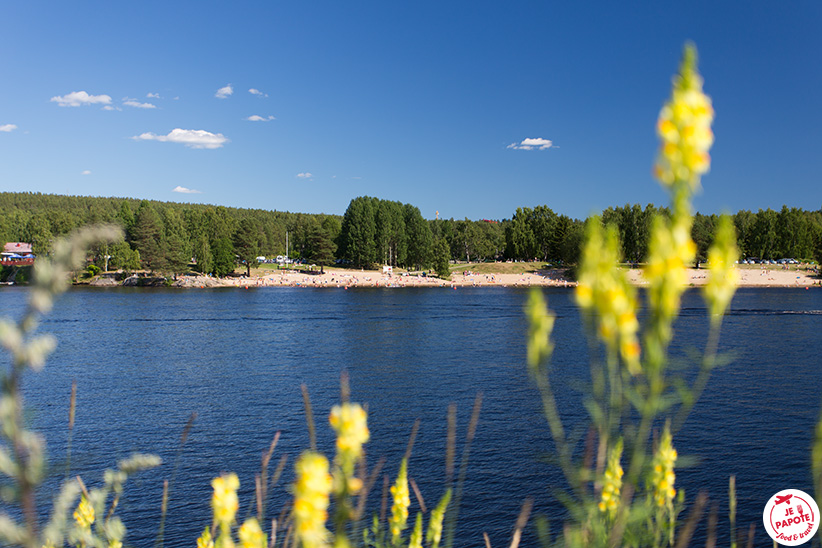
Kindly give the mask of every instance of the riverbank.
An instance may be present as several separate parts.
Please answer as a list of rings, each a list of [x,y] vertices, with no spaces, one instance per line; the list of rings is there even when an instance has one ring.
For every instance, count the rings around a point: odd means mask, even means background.
[[[755,266],[747,267],[737,267],[740,274],[738,287],[805,287],[820,286],[820,277],[813,270],[797,269],[785,269],[775,266],[768,268],[762,268]],[[708,269],[700,269],[688,268],[689,286],[703,286],[708,280],[710,275]],[[628,275],[631,282],[640,287],[648,284],[640,269],[629,269]]]
[[[576,285],[566,269],[549,269],[517,273],[477,273],[467,269],[451,273],[451,280],[445,280],[422,273],[410,273],[388,274],[375,270],[327,269],[322,273],[291,270],[276,270],[254,269],[251,277],[242,276],[222,278],[204,276],[178,276],[177,280],[166,280],[162,278],[140,278],[133,276],[117,282],[112,277],[99,277],[91,282],[91,286],[165,286],[185,288],[251,287],[330,287],[334,288],[375,287],[399,288],[410,287],[526,287],[534,286],[549,287],[572,287]],[[805,287],[820,286],[820,279],[814,271],[806,270],[771,268],[744,268],[740,270],[740,287]],[[688,269],[689,285],[700,286],[707,282],[709,274],[706,269]],[[647,284],[640,269],[627,269],[629,281],[640,287]]]

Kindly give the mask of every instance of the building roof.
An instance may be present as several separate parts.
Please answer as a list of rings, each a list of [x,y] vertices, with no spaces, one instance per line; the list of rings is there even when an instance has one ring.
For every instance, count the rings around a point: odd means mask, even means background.
[[[32,244],[28,243],[16,242],[5,243],[3,250],[3,253],[12,253],[20,255],[32,254]]]

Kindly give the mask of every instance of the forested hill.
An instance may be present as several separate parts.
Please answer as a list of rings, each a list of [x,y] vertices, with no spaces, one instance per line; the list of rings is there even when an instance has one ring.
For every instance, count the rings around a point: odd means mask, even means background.
[[[125,241],[109,248],[109,268],[133,270],[143,267],[172,272],[185,272],[192,257],[197,257],[199,267],[221,275],[234,270],[236,247],[242,252],[266,255],[284,254],[286,249],[286,232],[290,232],[290,249],[298,254],[311,234],[323,230],[333,234],[339,233],[341,217],[332,215],[295,213],[197,204],[139,200],[130,198],[112,198],[0,192],[0,242],[19,241],[32,243],[35,254],[47,252],[52,240],[79,227],[99,223],[116,223],[125,230]]]
[[[352,198],[344,215],[308,214],[131,199],[50,195],[35,193],[0,193],[0,244],[14,240],[32,243],[36,254],[47,253],[53,239],[79,227],[99,223],[116,223],[124,228],[125,240],[95,251],[95,262],[104,263],[101,258],[109,255],[108,269],[187,272],[193,258],[199,271],[223,276],[239,265],[252,266],[257,256],[286,255],[287,240],[289,257],[327,265],[336,261],[357,266],[387,264],[403,267],[425,268],[442,261],[504,259],[558,261],[568,265],[576,262],[583,233],[583,221],[553,212],[547,205],[518,208],[508,220],[424,219],[416,206],[370,197]],[[822,258],[822,210],[809,211],[783,206],[781,210],[739,211],[734,216],[741,255],[772,259],[783,257],[801,259]],[[601,214],[603,221],[618,225],[625,260],[639,262],[645,257],[652,218],[658,213],[667,214],[665,209],[635,204],[609,208]],[[703,261],[713,236],[716,216],[696,214],[692,234],[698,248],[697,258]]]

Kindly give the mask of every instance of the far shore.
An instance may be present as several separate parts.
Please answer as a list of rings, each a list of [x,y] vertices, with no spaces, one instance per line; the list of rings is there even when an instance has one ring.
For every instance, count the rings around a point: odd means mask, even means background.
[[[305,272],[290,270],[253,269],[251,277],[239,276],[220,278],[198,275],[180,276],[170,283],[170,287],[199,288],[232,287],[249,288],[278,287],[331,288],[381,287],[390,288],[417,287],[440,287],[449,288],[472,287],[574,287],[577,283],[570,278],[566,269],[547,269],[515,273],[471,272],[472,264],[456,265],[449,280],[440,279],[426,272],[402,273],[386,273],[376,270],[337,269],[329,268],[323,271]],[[815,271],[803,269],[784,269],[780,267],[763,268],[741,267],[739,287],[822,287],[822,280]],[[708,282],[709,274],[707,269],[689,268],[689,286],[699,286]],[[137,285],[134,277],[124,283],[102,277],[98,277],[90,283],[95,286]],[[626,270],[629,280],[639,288],[647,284],[640,269],[632,268]]]

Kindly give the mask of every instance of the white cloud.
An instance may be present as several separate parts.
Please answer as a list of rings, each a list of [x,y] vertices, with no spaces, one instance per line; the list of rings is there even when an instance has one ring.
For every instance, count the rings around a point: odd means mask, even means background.
[[[99,104],[109,105],[111,102],[111,97],[107,95],[90,95],[84,91],[80,91],[78,92],[72,92],[63,96],[55,96],[50,99],[51,102],[56,102],[61,106],[77,107],[82,105]]]
[[[223,134],[219,133],[215,134],[204,130],[187,130],[176,128],[167,135],[159,135],[149,132],[133,137],[136,140],[153,140],[163,142],[171,142],[183,144],[190,148],[201,149],[212,149],[221,148],[225,143],[230,141]]]
[[[90,175],[91,173],[91,171],[89,170],[85,170],[81,172],[81,175]]]
[[[123,104],[127,106],[144,109],[151,109],[158,108],[154,104],[148,103],[143,103],[136,100],[125,97],[123,100]]]
[[[311,179],[313,176],[314,175],[309,172],[303,172],[305,173],[300,173],[296,175],[297,178],[304,179]]]
[[[513,143],[506,147],[510,149],[527,150],[546,150],[553,147],[553,144],[551,140],[540,138],[527,138],[519,143]]]
[[[254,95],[261,97],[268,97],[268,94],[264,93],[259,90],[255,88],[249,88],[248,92]]]
[[[217,90],[215,97],[221,99],[225,99],[233,94],[233,88],[231,84],[229,84]]]
[[[10,132],[18,128],[19,127],[14,124],[3,124],[5,125],[0,125],[0,132]]]
[[[109,105],[107,105],[101,108],[104,110],[109,111],[122,111],[122,108],[118,107],[116,107]]]
[[[257,115],[253,115],[246,118],[245,119],[245,120],[255,122],[265,122],[273,120],[277,119],[275,117],[270,115],[267,117],[265,117]]]
[[[159,99],[160,97],[159,93],[153,93],[149,92],[146,96],[148,98],[152,98]]]
[[[178,186],[173,189],[172,188],[172,192],[188,194],[199,194],[202,192],[201,191],[180,186]]]

